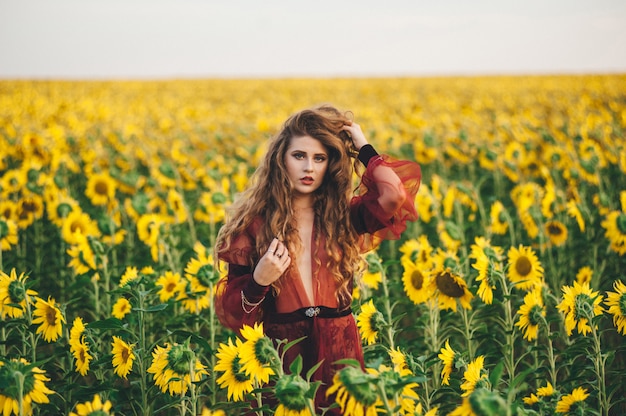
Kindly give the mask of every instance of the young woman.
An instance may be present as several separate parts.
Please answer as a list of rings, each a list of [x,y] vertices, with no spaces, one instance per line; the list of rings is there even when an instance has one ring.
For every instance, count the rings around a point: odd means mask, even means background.
[[[216,243],[216,256],[228,264],[228,277],[219,283],[215,301],[217,313],[222,324],[237,331],[245,324],[252,326],[256,322],[262,322],[266,335],[273,339],[304,339],[287,351],[285,369],[297,355],[302,355],[305,373],[318,362],[323,361],[313,378],[323,382],[316,397],[316,407],[329,406],[333,401],[324,394],[339,366],[334,362],[347,357],[364,363],[361,341],[350,307],[354,278],[362,264],[362,253],[375,247],[381,239],[398,239],[406,227],[406,222],[418,219],[413,201],[420,185],[421,174],[419,164],[378,154],[368,142],[359,125],[331,105],[301,111],[291,116],[270,143],[264,159],[251,179],[251,185],[235,202],[229,219],[220,230]],[[363,172],[358,190],[353,185],[354,172]]]

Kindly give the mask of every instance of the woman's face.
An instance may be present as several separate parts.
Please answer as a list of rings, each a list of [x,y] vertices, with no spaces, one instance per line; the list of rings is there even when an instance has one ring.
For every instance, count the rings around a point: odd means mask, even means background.
[[[300,136],[291,138],[290,144],[285,154],[285,164],[287,169],[287,173],[294,187],[295,196],[299,196],[310,195],[320,187],[323,182],[328,165],[329,156],[327,151],[320,141],[310,136]]]

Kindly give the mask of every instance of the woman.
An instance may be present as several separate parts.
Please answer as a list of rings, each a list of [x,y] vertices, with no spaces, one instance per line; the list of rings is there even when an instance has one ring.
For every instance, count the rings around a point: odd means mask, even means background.
[[[286,369],[296,356],[301,355],[304,363],[303,375],[321,360],[322,364],[315,373],[314,380],[323,381],[315,400],[317,408],[329,406],[333,400],[324,396],[338,367],[336,360],[351,358],[363,363],[361,340],[350,308],[354,277],[362,263],[361,253],[373,248],[383,238],[397,239],[406,227],[406,222],[417,220],[417,214],[413,202],[421,180],[420,166],[413,162],[396,160],[378,154],[368,142],[359,125],[330,105],[301,111],[289,118],[278,135],[271,141],[264,159],[252,178],[251,185],[235,203],[229,221],[221,228],[216,241],[216,252],[219,258],[228,264],[228,277],[220,282],[216,298],[216,308],[219,319],[226,326],[238,331],[244,324],[252,326],[256,322],[262,322],[267,336],[273,339],[303,339],[288,350],[284,364]],[[362,171],[359,162],[366,166],[355,196],[352,180],[355,170]]]

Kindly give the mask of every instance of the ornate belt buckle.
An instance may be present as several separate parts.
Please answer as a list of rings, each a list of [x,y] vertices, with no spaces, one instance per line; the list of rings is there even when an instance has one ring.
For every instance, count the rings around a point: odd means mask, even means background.
[[[309,307],[309,308],[305,310],[305,315],[310,318],[316,317],[320,312],[320,311],[319,307]]]

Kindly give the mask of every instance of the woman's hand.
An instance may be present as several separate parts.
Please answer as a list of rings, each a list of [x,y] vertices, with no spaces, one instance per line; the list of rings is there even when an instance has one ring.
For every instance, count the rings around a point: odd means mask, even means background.
[[[350,123],[343,126],[342,130],[347,131],[351,137],[356,150],[359,151],[363,145],[369,144],[364,134],[361,129],[361,128],[358,124],[353,122],[348,122]]]
[[[267,286],[273,283],[281,277],[285,270],[289,267],[291,260],[287,248],[278,238],[274,238],[271,243],[267,251],[260,259],[253,273],[254,280],[260,285]]]

